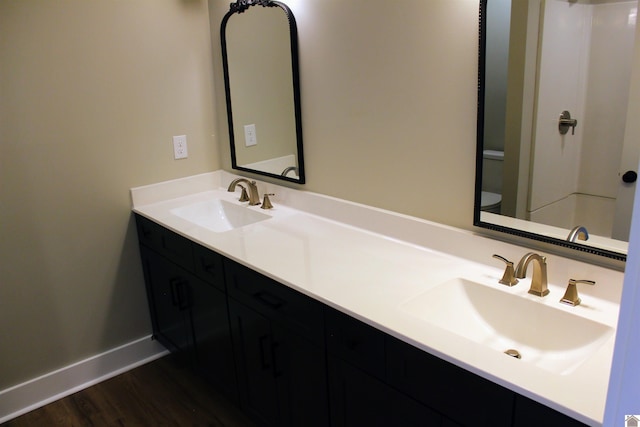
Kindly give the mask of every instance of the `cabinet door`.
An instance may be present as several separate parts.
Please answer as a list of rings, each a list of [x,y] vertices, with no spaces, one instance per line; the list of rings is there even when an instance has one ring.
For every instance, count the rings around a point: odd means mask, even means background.
[[[191,276],[189,281],[193,294],[193,298],[191,306],[191,315],[195,341],[197,370],[233,401],[238,402],[236,371],[230,329],[226,295],[211,284]]]
[[[278,393],[280,419],[278,425],[292,427],[304,426],[309,427],[325,427],[329,425],[328,406],[328,395],[326,373],[326,360],[323,348],[312,341],[295,333],[272,324],[273,336],[274,371]]]
[[[415,427],[431,427],[440,426],[442,421],[441,416],[363,371],[335,357],[329,357],[329,364],[330,401],[331,425],[335,427],[385,427],[392,426]]]
[[[238,384],[241,408],[251,417],[262,425],[269,426],[278,426],[278,405],[276,381],[274,373],[273,340],[270,322],[266,317],[229,298],[229,306],[232,335],[238,372]]]
[[[190,326],[189,307],[191,299],[191,293],[186,272],[163,257],[142,246],[141,251],[147,288],[148,299],[150,304],[154,334],[158,340],[170,350],[175,352],[182,351],[190,351],[193,346],[193,336]]]

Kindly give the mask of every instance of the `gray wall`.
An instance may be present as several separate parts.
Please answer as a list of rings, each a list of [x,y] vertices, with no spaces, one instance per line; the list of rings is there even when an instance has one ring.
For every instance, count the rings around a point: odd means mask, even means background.
[[[0,390],[151,333],[134,227],[130,218],[129,187],[219,169],[218,143],[214,137],[210,40],[207,6],[205,1],[153,0],[101,1],[71,0],[1,0],[0,11]],[[172,135],[188,135],[189,159],[173,161]]]

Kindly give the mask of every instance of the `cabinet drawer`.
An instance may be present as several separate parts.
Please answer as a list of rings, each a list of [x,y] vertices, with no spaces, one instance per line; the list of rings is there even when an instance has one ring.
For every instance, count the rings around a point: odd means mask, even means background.
[[[366,324],[334,309],[325,306],[325,321],[327,350],[332,354],[360,368],[366,372],[384,381],[385,363],[385,334]]]
[[[223,261],[223,257],[219,254],[209,249],[194,243],[193,244],[193,251],[195,267],[195,272],[198,277],[222,291],[226,291]]]
[[[137,231],[139,242],[144,245],[157,251],[161,250],[161,241],[162,227],[150,220],[135,213]]]
[[[389,384],[411,396],[425,405],[441,413],[451,420],[462,425],[487,426],[495,427],[502,426],[511,426],[512,412],[515,397],[512,392],[502,387],[396,339],[387,336],[387,372]]]
[[[191,241],[177,234],[146,218],[136,214],[136,220],[139,242],[154,250],[168,258],[172,261],[188,270],[193,271],[194,267]]]
[[[323,313],[322,304],[302,294],[239,264],[225,258],[224,267],[228,294],[232,297],[286,327],[315,341],[324,341]]]

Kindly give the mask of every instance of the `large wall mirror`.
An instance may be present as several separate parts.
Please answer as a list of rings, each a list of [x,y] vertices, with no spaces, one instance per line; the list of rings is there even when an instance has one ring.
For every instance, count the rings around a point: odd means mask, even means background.
[[[638,1],[583,0],[480,0],[480,42],[476,188],[474,225],[547,242],[620,260],[626,259],[640,143],[624,137],[634,50]]]
[[[266,0],[240,0],[232,4],[221,24],[221,38],[229,133],[233,168],[299,183],[305,183],[303,156],[298,61],[297,26],[291,10],[282,2]]]

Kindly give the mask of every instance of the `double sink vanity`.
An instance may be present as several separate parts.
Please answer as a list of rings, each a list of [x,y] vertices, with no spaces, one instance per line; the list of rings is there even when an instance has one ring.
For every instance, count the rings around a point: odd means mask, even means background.
[[[228,185],[239,176],[219,171],[130,190],[137,223],[154,334],[165,346],[183,356],[261,425],[448,425],[528,426],[546,422],[555,425],[602,425],[623,277],[622,272],[545,253],[549,294],[542,297],[530,294],[533,265],[514,287],[502,285],[504,264],[492,257],[495,253],[516,263],[528,249],[443,225],[334,198],[258,181],[259,194],[274,193],[272,210],[238,201],[241,191],[227,192]],[[570,279],[595,280],[595,286],[577,284],[581,303],[574,306],[560,303]]]
[[[429,221],[266,182],[257,182],[222,171],[131,189],[154,337],[214,384],[260,426],[475,426],[602,425],[624,276],[617,270],[542,252]],[[291,10],[282,2],[266,0],[237,0],[221,21],[220,34],[232,169],[301,185],[305,183],[296,21]],[[516,139],[505,135],[518,126],[506,123],[502,107],[491,104],[507,91],[492,91],[496,70],[485,57],[496,24],[487,12],[487,0],[480,1],[478,120],[474,225],[501,239],[506,233],[543,248],[580,253],[582,258],[619,266],[626,256],[610,238],[594,236],[601,223],[569,223],[574,230],[584,230],[580,240],[557,224],[537,224],[525,203],[531,196],[534,183],[528,182],[530,138],[518,129]],[[530,110],[528,98],[513,110],[524,113]],[[513,90],[528,94],[530,81],[522,79],[522,86]],[[482,196],[492,192],[499,197],[487,206]],[[537,28],[537,14],[529,14],[529,28]],[[545,165],[542,175],[552,176],[549,162],[536,162]],[[514,187],[501,185],[516,181],[507,171],[523,180]],[[527,2],[512,2],[513,9],[527,8]],[[262,70],[258,76],[243,70]],[[523,64],[518,70],[537,69]],[[518,24],[503,28],[526,28]]]

